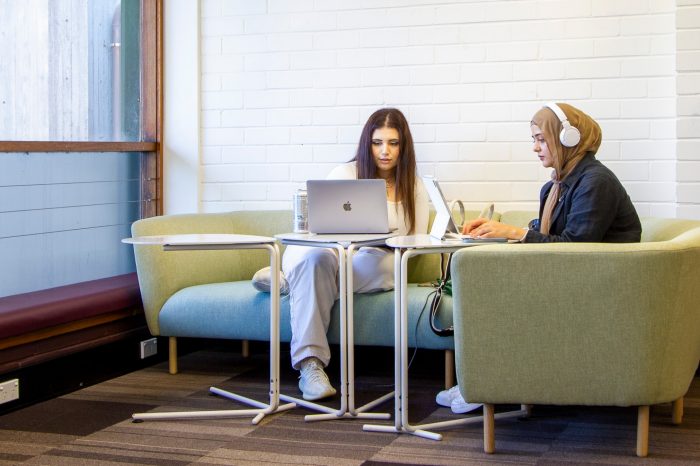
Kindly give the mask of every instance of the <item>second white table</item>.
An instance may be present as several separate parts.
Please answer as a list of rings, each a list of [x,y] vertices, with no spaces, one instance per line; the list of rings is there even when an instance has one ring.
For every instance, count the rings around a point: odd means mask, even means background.
[[[410,424],[408,413],[408,300],[407,296],[408,262],[411,257],[423,254],[440,253],[450,253],[466,247],[473,247],[489,243],[465,243],[460,240],[440,240],[426,234],[401,236],[391,238],[386,241],[387,246],[394,248],[395,254],[395,403],[394,426],[367,424],[363,426],[363,430],[377,432],[406,433],[434,440],[441,440],[443,435],[427,430],[432,429],[446,428],[482,422],[484,416],[472,416],[453,420],[417,425]],[[495,414],[496,419],[526,415],[527,411],[523,408],[522,410]]]
[[[304,416],[306,421],[346,418],[382,419],[390,419],[390,413],[373,413],[367,412],[394,396],[393,392],[387,394],[360,407],[355,408],[354,375],[353,295],[353,280],[352,257],[355,251],[360,247],[367,246],[385,245],[386,240],[392,236],[391,234],[334,234],[287,233],[275,236],[284,244],[335,249],[339,259],[339,273],[340,335],[341,368],[340,375],[341,403],[339,409],[335,410],[319,404],[285,395],[280,396],[281,400],[288,401],[324,413]]]

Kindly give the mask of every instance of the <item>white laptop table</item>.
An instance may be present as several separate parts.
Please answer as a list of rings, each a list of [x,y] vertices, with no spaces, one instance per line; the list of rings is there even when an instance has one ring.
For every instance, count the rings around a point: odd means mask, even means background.
[[[345,418],[390,419],[390,413],[373,413],[367,412],[395,396],[393,391],[360,407],[355,407],[354,374],[353,278],[352,263],[352,257],[356,249],[365,246],[382,245],[394,234],[323,234],[301,233],[276,234],[276,238],[284,244],[335,249],[338,253],[339,262],[340,348],[341,353],[340,360],[341,365],[340,380],[341,403],[339,408],[335,410],[319,404],[281,394],[280,399],[291,402],[324,413],[304,416],[306,421],[315,421]]]
[[[388,239],[385,245],[394,248],[395,253],[395,408],[394,426],[365,424],[362,430],[377,432],[406,433],[434,440],[442,440],[442,435],[428,430],[478,423],[483,422],[483,416],[463,417],[459,419],[419,425],[411,425],[408,416],[408,301],[407,293],[408,285],[408,262],[411,257],[423,254],[438,253],[450,253],[465,247],[474,247],[484,243],[465,243],[460,240],[441,240],[427,234],[398,236]],[[518,411],[496,414],[495,419],[523,416],[528,413],[524,408]]]
[[[269,403],[264,403],[210,386],[210,392],[217,395],[253,406],[255,409],[142,413],[132,414],[132,421],[137,422],[148,420],[193,419],[203,419],[254,416],[252,423],[257,424],[266,415],[294,408],[294,403],[280,405],[279,383],[280,323],[280,285],[279,280],[280,260],[279,247],[274,238],[269,237],[233,234],[182,234],[182,235],[148,236],[122,239],[122,242],[135,245],[161,245],[165,251],[199,250],[262,249],[266,249],[270,256],[270,269],[279,273],[271,273],[270,312],[270,334]]]

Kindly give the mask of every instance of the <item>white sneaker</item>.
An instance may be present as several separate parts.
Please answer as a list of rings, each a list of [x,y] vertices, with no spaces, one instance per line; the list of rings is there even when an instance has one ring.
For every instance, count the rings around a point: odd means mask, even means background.
[[[336,390],[331,385],[328,378],[323,369],[323,366],[319,359],[310,356],[301,362],[299,382],[299,389],[302,391],[304,400],[312,401],[322,399],[336,394]]]
[[[455,385],[449,389],[443,390],[438,393],[436,397],[436,403],[442,406],[447,407],[451,407],[452,401],[458,397],[461,398],[458,385]]]
[[[458,384],[449,389],[439,392],[436,397],[436,401],[440,406],[450,407],[452,412],[458,414],[464,414],[476,410],[483,405],[480,403],[467,403],[463,398],[459,390]]]

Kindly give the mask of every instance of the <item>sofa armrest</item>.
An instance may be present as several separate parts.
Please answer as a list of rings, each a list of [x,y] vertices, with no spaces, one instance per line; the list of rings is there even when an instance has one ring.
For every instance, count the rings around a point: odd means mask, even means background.
[[[458,379],[469,401],[562,404],[623,405],[649,404],[673,400],[683,395],[688,387],[700,357],[700,232],[679,241],[633,244],[519,244],[479,246],[462,250],[455,254],[452,265],[456,354]]]

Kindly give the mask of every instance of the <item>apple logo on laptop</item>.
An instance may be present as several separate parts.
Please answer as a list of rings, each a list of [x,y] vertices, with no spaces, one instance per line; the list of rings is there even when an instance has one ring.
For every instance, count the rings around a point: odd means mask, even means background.
[[[350,201],[347,202],[343,204],[343,209],[346,211],[351,211],[352,209]]]

